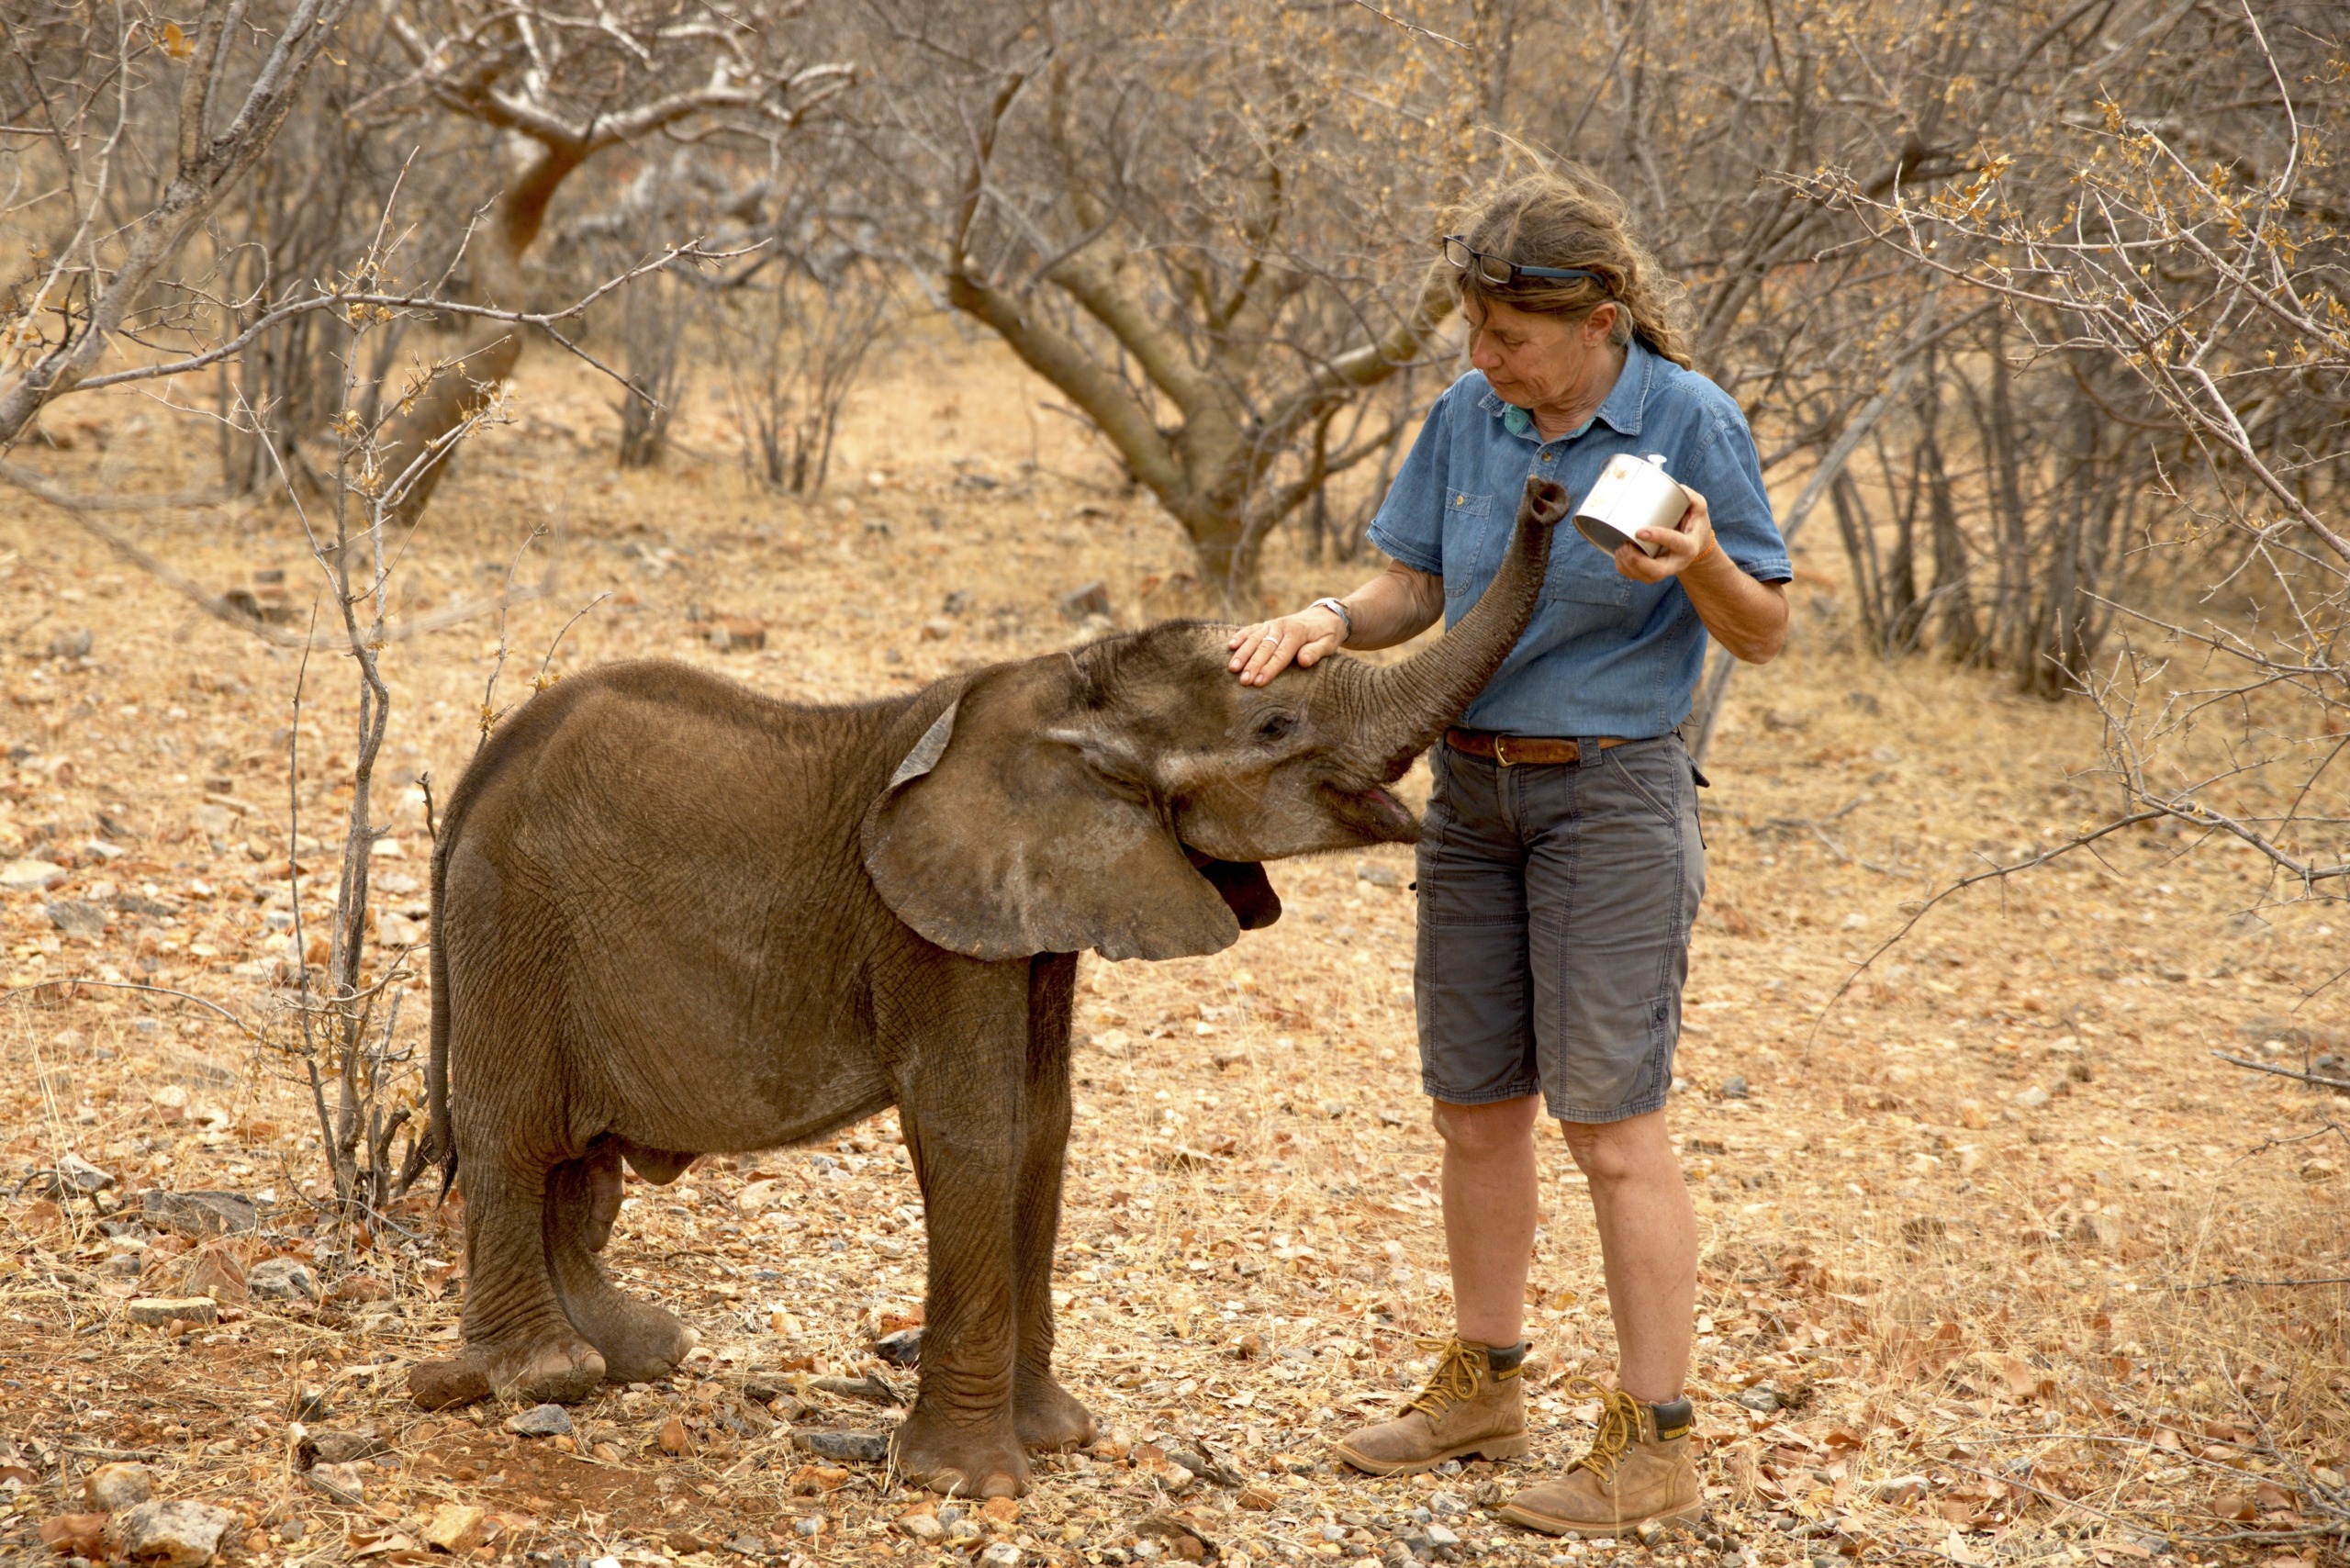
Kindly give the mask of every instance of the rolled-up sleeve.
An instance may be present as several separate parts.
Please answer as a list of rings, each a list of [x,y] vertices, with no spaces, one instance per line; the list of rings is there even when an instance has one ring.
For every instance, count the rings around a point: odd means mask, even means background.
[[[1707,500],[1712,525],[1722,550],[1748,574],[1765,583],[1790,581],[1792,570],[1785,544],[1775,522],[1751,433],[1742,416],[1732,406],[1708,409],[1709,431],[1694,470],[1683,476]]]
[[[1403,466],[1382,501],[1366,537],[1375,548],[1408,567],[1433,577],[1442,577],[1442,498],[1447,479],[1450,415],[1456,394],[1449,390],[1437,400],[1425,421]]]

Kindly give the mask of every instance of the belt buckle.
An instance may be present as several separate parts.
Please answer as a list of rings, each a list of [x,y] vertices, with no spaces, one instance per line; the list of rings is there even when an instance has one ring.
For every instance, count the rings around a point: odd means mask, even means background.
[[[1513,766],[1512,759],[1507,756],[1507,735],[1496,734],[1494,738],[1494,758],[1498,766],[1505,767]]]

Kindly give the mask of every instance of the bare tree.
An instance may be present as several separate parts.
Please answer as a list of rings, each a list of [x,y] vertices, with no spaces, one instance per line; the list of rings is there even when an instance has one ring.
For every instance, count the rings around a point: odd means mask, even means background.
[[[188,301],[157,298],[192,235],[264,155],[291,112],[313,65],[349,9],[351,0],[294,0],[288,6],[250,9],[243,0],[204,0],[192,30],[100,7],[0,12],[15,65],[0,90],[1,139],[29,142],[25,159],[40,181],[56,180],[55,196],[31,203],[32,222],[54,213],[51,233],[33,240],[31,272],[6,301],[5,368],[0,368],[0,448],[14,442],[45,406],[81,386],[120,338],[168,326]]]
[[[933,228],[916,244],[954,308],[984,323],[1079,409],[1192,540],[1205,585],[1227,601],[1248,593],[1266,536],[1337,474],[1376,454],[1405,416],[1398,411],[1348,442],[1327,442],[1332,417],[1417,357],[1450,306],[1445,290],[1425,286],[1432,210],[1460,188],[1454,162],[1474,99],[1452,95],[1461,62],[1438,44],[1416,52],[1376,13],[1342,7],[1274,12],[1220,1],[1129,11],[1054,2],[971,13],[881,4],[879,50],[899,80],[923,72],[933,90],[890,95],[878,113],[884,130],[927,162]]]
[[[720,13],[680,0],[638,0],[588,15],[504,0],[440,0],[394,11],[390,26],[410,58],[411,72],[396,88],[496,132],[509,163],[494,188],[482,193],[463,257],[471,299],[513,310],[526,308],[533,282],[525,264],[557,191],[571,174],[605,150],[661,137],[772,146],[854,79],[846,64],[805,62],[791,52],[789,22],[806,8],[806,0],[776,0],[744,12]],[[509,377],[528,340],[506,322],[473,326],[439,356],[429,391],[403,398],[385,436],[385,462],[399,468],[463,424],[486,394]],[[412,521],[429,501],[442,469],[433,463],[404,500],[404,516]]]
[[[2120,645],[2112,658],[2065,671],[2105,713],[2109,769],[2121,793],[2114,822],[2171,822],[2250,846],[2273,868],[2275,896],[2341,898],[2350,879],[2350,794],[2339,771],[2350,719],[2339,637],[2350,607],[2350,531],[2340,519],[2350,457],[2350,250],[2342,231],[2350,199],[2339,160],[2349,128],[2337,83],[2350,40],[2338,7],[2248,4],[2165,13],[2174,32],[2160,61],[2087,84],[2050,140],[1993,154],[1973,184],[1931,201],[1874,198],[1831,176],[1813,185],[1912,269],[1995,300],[2009,324],[2015,357],[2062,364],[2088,394],[2081,442],[2113,438],[2086,426],[2116,425],[2139,457],[2132,548],[2143,560],[2124,591],[2087,595]],[[2000,508],[2020,510],[2026,465],[1994,449],[1984,478]],[[2044,526],[2065,528],[2070,496],[2051,495],[2040,510]],[[2062,666],[2065,656],[2036,627],[2028,652]],[[2093,485],[2076,510],[2090,514],[2105,504]]]

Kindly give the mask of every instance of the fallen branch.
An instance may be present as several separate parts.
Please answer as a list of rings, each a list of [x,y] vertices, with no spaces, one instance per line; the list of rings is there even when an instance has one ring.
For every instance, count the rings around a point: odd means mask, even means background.
[[[280,646],[293,646],[297,640],[252,616],[234,604],[181,575],[94,515],[96,509],[14,464],[0,463],[0,478],[58,509],[128,562],[190,599],[207,614],[232,626]]]
[[[2255,1071],[2291,1079],[2344,1092],[2350,1092],[2350,1081],[2282,1068],[2248,1059],[2215,1050],[2210,1053],[2218,1059]]]

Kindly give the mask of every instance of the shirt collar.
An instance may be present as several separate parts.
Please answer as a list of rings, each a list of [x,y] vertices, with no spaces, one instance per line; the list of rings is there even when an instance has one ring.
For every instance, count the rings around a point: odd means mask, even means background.
[[[1656,373],[1657,357],[1635,337],[1628,346],[1626,362],[1615,384],[1594,417],[1626,437],[1637,437],[1641,433],[1646,400]],[[1490,386],[1477,404],[1481,410],[1500,417],[1511,434],[1540,439],[1527,410],[1504,401]],[[1559,439],[1574,439],[1589,430],[1590,420],[1583,427]]]

